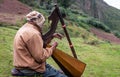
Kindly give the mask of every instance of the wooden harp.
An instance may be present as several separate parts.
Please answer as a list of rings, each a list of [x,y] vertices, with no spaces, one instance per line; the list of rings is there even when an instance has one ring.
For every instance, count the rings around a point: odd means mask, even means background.
[[[54,60],[59,66],[68,77],[80,77],[83,73],[85,69],[86,65],[86,64],[79,60],[73,57],[58,49],[55,49],[54,53],[53,53],[52,57]],[[55,7],[55,8],[51,14],[48,18],[48,19],[52,21],[50,30],[44,35],[43,34],[44,47],[51,47],[46,45],[50,42],[47,40],[52,40],[52,36],[56,29],[58,22],[60,18],[58,14],[59,7],[58,9],[58,7]]]

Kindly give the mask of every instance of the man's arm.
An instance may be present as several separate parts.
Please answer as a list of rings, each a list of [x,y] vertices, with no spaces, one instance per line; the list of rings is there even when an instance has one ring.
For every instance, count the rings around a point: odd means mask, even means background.
[[[46,59],[52,55],[54,49],[56,48],[57,44],[53,44],[53,46],[49,48],[43,48],[43,43],[42,39],[40,35],[34,34],[36,35],[32,35],[34,36],[27,42],[27,46],[30,52],[30,53],[35,60],[39,63],[46,61]]]

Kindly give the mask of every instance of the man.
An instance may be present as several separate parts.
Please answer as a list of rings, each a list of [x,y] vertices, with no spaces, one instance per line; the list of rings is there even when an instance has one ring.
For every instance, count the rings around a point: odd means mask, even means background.
[[[36,11],[33,11],[29,13],[26,17],[28,22],[21,27],[16,34],[15,38],[14,39],[14,53],[13,55],[14,61],[13,63],[15,67],[12,71],[12,75],[15,76],[27,76],[42,75],[44,77],[68,77],[66,76],[62,73],[58,71],[52,67],[48,64],[46,63],[46,59],[48,59],[52,54],[55,48],[57,47],[58,43],[56,42],[54,42],[50,48],[43,48],[43,41],[41,36],[42,36],[41,34],[41,30],[45,21],[45,20],[44,16],[40,13]],[[60,38],[62,37],[58,34],[54,34],[53,37],[57,37]]]

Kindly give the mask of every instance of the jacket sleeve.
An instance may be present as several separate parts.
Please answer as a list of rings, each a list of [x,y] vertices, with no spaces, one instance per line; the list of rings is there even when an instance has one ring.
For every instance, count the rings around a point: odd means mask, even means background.
[[[27,41],[27,46],[29,51],[31,55],[38,63],[45,62],[47,58],[51,56],[53,51],[52,48],[45,48],[47,49],[43,48],[43,41],[40,35],[38,34],[34,34],[31,39]]]

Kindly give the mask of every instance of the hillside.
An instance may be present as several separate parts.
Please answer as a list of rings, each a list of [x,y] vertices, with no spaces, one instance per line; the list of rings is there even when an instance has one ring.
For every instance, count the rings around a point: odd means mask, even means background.
[[[76,0],[76,1],[72,6],[72,8],[78,8],[76,9],[81,10],[86,13],[89,14],[89,15],[94,17],[105,23],[105,24],[109,26],[112,31],[116,31],[116,29],[119,33],[120,31],[120,26],[119,28],[120,24],[120,10],[115,8],[111,6],[110,6],[102,0]]]
[[[86,63],[87,65],[87,66],[82,76],[83,77],[119,77],[120,75],[120,61],[119,63],[120,55],[120,45],[117,45],[111,44],[107,42],[101,41],[97,39],[94,36],[90,35],[89,34],[89,38],[86,40],[80,37],[72,38],[71,39],[75,48],[79,61],[80,60]],[[14,29],[15,26],[11,26],[13,28],[10,28],[10,26],[5,27],[4,28],[4,24],[2,27],[0,25],[0,77],[12,77],[10,72],[13,67],[13,61],[12,57],[13,51],[13,40],[14,36],[17,31],[17,30]],[[66,39],[67,38],[64,38],[61,40],[54,39],[54,41],[57,41],[59,43],[58,48],[62,50],[66,53],[72,55]],[[55,63],[52,59],[48,59],[50,60],[46,61],[59,69]],[[77,28],[78,29],[84,34],[88,34],[89,32],[85,33],[87,32],[83,29]],[[96,42],[96,45],[92,44],[92,42]],[[87,43],[88,41],[88,45]]]
[[[0,22],[14,24],[15,26],[16,22],[19,26],[20,25],[21,19],[23,23],[24,19],[25,14],[26,14],[32,10],[32,8],[31,7],[24,4],[17,0],[11,0],[13,1],[7,0],[2,0],[0,3]],[[97,27],[99,30],[99,28],[107,32],[109,32],[113,30],[111,30],[109,31],[109,28],[105,25],[102,23],[91,17],[86,15],[86,14],[82,12],[76,11],[77,9],[76,7],[76,10],[74,9],[75,10],[71,9],[72,10],[66,9],[68,10],[63,9],[63,11],[67,13],[67,17],[66,18],[68,25],[73,25],[82,27],[88,30],[89,30],[93,27]],[[114,35],[110,33],[112,35],[110,36],[109,37],[109,38],[106,38],[108,36],[106,35],[104,35],[105,34],[105,33],[102,34],[102,32],[100,33],[99,31],[98,34],[94,33],[94,31],[90,31],[92,32],[99,37],[105,40],[107,40],[111,42],[119,44],[119,40],[120,42],[119,38],[115,37]],[[90,13],[91,15],[94,14],[94,16],[98,13],[93,13],[95,12],[91,10],[94,8],[90,8],[90,2],[86,2],[82,1],[80,2],[78,2],[78,4],[81,3],[80,7],[84,10],[85,10],[83,6],[82,7],[82,3],[88,3],[89,5],[89,7],[85,4],[84,6],[87,8],[89,8],[89,12],[92,12]],[[47,12],[50,12],[45,9],[47,8],[41,8],[43,9],[39,9],[38,11],[42,11],[45,15],[49,15],[49,13]],[[71,36],[80,36],[79,32],[77,31],[72,32],[74,33],[70,33]],[[62,29],[57,29],[59,30],[58,32],[64,33],[60,30]],[[110,37],[111,38],[116,40],[113,40],[109,39]],[[71,30],[71,29],[74,30],[73,28],[69,29],[67,30]],[[103,34],[104,36],[98,36]],[[45,24],[48,25],[48,23]],[[105,36],[107,36],[106,37],[103,37]],[[32,6],[33,8],[33,5]],[[22,23],[21,24],[22,26]]]
[[[120,39],[115,36],[114,34],[108,33],[105,32],[99,29],[93,28],[92,27],[90,31],[96,35],[98,35],[96,36],[100,39],[107,40],[108,41],[109,39],[109,42],[117,44],[120,44]]]
[[[117,43],[120,43],[120,40],[110,33],[106,33],[105,30],[109,32],[109,30],[107,26],[102,23],[91,17],[82,12],[75,11],[75,10],[61,8],[67,13],[67,17],[65,18],[65,22],[67,26],[68,33],[70,34],[71,39],[79,60],[83,61],[84,62],[88,65],[87,66],[84,73],[83,73],[82,77],[119,77],[120,75],[120,61],[119,63],[120,55],[120,45]],[[13,41],[15,34],[22,24],[21,22],[24,21],[24,17],[27,12],[31,11],[31,9],[37,10],[41,12],[45,15],[46,18],[45,27],[46,25],[45,30],[48,30],[49,28],[49,24],[47,18],[49,14],[50,11],[45,8],[46,7],[38,8],[34,7],[32,8],[22,3],[17,0],[0,0],[0,44],[0,77],[12,77],[10,72],[13,67]],[[57,48],[58,48],[68,54],[72,56],[71,51],[68,45],[68,43],[65,37],[61,40],[55,39],[51,42],[57,41],[59,44]],[[58,69],[59,69],[55,62],[51,59],[51,58],[46,61],[56,67]],[[64,34],[63,30],[60,24],[59,23],[57,30],[57,32],[63,33]],[[16,20],[17,19],[23,19],[20,21]],[[26,10],[24,12],[24,9],[28,9]],[[20,0],[23,1],[27,1],[25,0]],[[5,23],[9,23],[9,25],[7,24]],[[105,40],[101,40],[101,38],[103,39]],[[99,35],[98,36],[98,37],[95,36]],[[18,18],[21,17],[23,18]],[[34,0],[30,0],[32,1]],[[16,26],[17,24],[17,28]],[[96,29],[95,27],[96,25]]]
[[[17,0],[1,0],[0,3],[0,22],[13,24],[17,24],[15,23],[21,20],[23,20],[25,14],[29,13],[31,11],[31,7],[28,6],[22,3]]]

